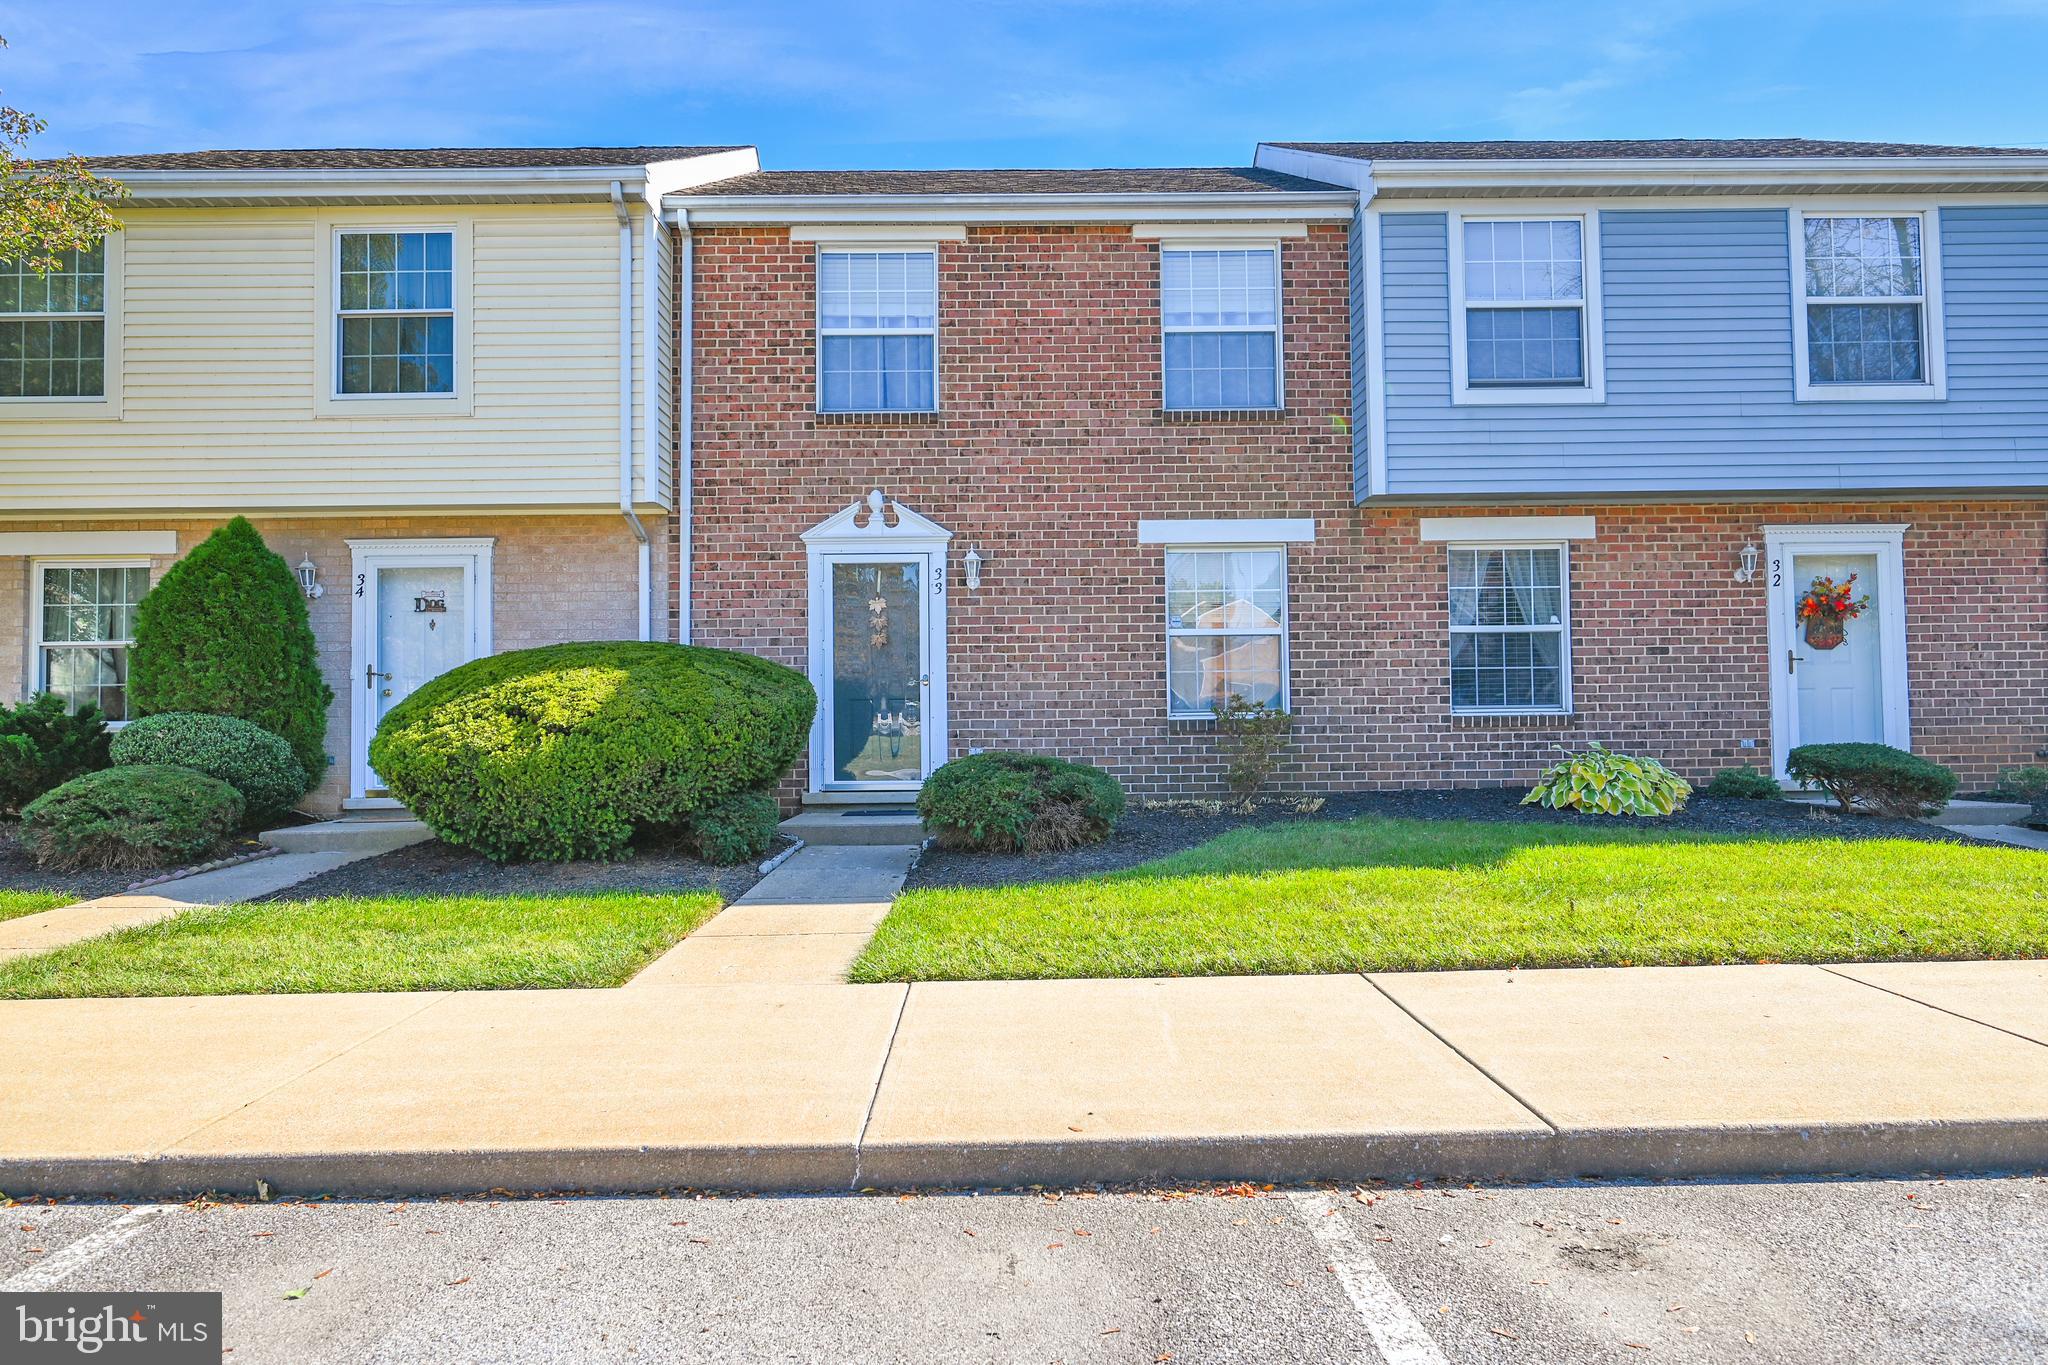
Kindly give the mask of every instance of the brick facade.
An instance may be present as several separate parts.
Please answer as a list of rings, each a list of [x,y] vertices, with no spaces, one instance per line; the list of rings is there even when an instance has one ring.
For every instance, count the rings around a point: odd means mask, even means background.
[[[955,533],[954,558],[972,544],[988,559],[979,593],[954,582],[948,597],[951,748],[1020,747],[1103,763],[1146,796],[1215,789],[1221,770],[1209,725],[1165,719],[1162,551],[1136,542],[1139,518],[1314,517],[1317,540],[1290,550],[1292,693],[1298,733],[1285,783],[1304,790],[1524,782],[1564,744],[1598,739],[1653,754],[1698,777],[1733,763],[1770,764],[1766,586],[1732,581],[1741,546],[1768,524],[1904,522],[1914,747],[1980,783],[2048,741],[2048,597],[2043,574],[2048,518],[2039,503],[1985,500],[1455,509],[1455,515],[1581,512],[1597,517],[1598,537],[1572,546],[1574,716],[1566,720],[1453,719],[1448,708],[1444,546],[1420,541],[1417,508],[1354,507],[1349,436],[1331,418],[1350,409],[1344,230],[1321,226],[1282,247],[1286,409],[1282,418],[1169,419],[1161,414],[1156,248],[1119,227],[977,227],[940,249],[941,414],[900,420],[820,421],[813,409],[813,249],[779,229],[701,229],[696,236],[694,639],[805,666],[808,601],[802,532],[876,486]],[[1997,612],[1975,604],[1990,584],[2011,596]]]
[[[347,793],[352,739],[350,701],[361,680],[352,657],[349,539],[494,538],[493,647],[500,652],[569,640],[637,638],[637,543],[617,515],[445,518],[394,515],[341,518],[251,518],[271,548],[295,565],[308,556],[316,564],[325,595],[308,604],[322,670],[337,697],[329,712],[327,748],[336,761],[302,806],[317,813],[336,810]],[[31,676],[29,558],[0,555],[0,673],[0,700],[18,699]],[[179,555],[190,551],[221,523],[215,518],[102,520],[7,524],[7,531],[176,530]],[[658,548],[667,544],[671,533],[659,519],[648,527]],[[152,558],[152,582],[179,556]],[[667,614],[666,599],[658,597],[657,621]]]

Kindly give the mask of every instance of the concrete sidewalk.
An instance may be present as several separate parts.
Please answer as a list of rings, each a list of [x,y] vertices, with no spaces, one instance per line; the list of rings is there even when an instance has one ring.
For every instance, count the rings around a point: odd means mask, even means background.
[[[843,1188],[1193,1179],[1462,1178],[2001,1169],[2048,1167],[2048,962],[1778,966],[905,985],[646,985],[614,990],[0,1002],[0,1051],[10,1071],[0,1114],[0,1189],[12,1194],[104,1191],[142,1198],[212,1189],[413,1193],[483,1189]]]

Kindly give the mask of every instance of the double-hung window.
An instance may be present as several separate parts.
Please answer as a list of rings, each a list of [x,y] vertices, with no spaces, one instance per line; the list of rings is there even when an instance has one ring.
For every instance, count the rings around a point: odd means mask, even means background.
[[[455,391],[454,233],[447,230],[345,231],[338,234],[337,396],[450,395]]]
[[[149,588],[149,567],[141,563],[37,563],[34,591],[35,623],[35,690],[51,692],[63,698],[72,711],[92,702],[112,721],[125,720],[129,646],[132,641],[135,608]]]
[[[1172,718],[1209,718],[1234,695],[1281,710],[1288,706],[1287,571],[1283,546],[1233,547],[1170,547],[1165,551],[1168,711]]]
[[[1449,219],[1452,292],[1453,397],[1467,403],[1597,402],[1604,394],[1597,272],[1588,267],[1598,259],[1596,219],[1593,215],[1511,219],[1452,214]]]
[[[105,395],[105,244],[100,242],[88,250],[57,253],[57,269],[41,276],[21,262],[0,263],[0,399],[99,398]]]
[[[1160,264],[1164,384],[1163,405],[1168,410],[1249,410],[1278,408],[1281,404],[1279,325],[1280,312],[1278,248],[1264,247],[1212,249],[1161,249]]]
[[[1452,545],[1448,547],[1450,642],[1449,673],[1453,713],[1562,713],[1570,710],[1569,617],[1567,555],[1565,545]]]
[[[1855,398],[1906,399],[1940,397],[1942,358],[1931,215],[1912,212],[1880,215],[1793,213],[1796,328],[1801,335],[1797,395],[1803,399]]]
[[[818,409],[821,413],[933,412],[937,410],[937,254],[935,250],[820,250],[817,263]]]

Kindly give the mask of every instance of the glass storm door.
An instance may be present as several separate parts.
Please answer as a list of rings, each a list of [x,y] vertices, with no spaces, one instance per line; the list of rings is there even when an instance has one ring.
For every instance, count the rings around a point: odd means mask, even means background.
[[[1878,557],[1873,554],[1793,553],[1789,557],[1791,569],[1784,591],[1789,592],[1792,629],[1790,654],[1785,665],[1794,684],[1791,745],[1851,742],[1885,743],[1884,616],[1892,606],[1882,600]],[[1861,615],[1838,623],[1801,621],[1796,608],[1815,580],[1824,577],[1840,585],[1853,573],[1855,596],[1869,598],[1869,606]]]
[[[826,704],[827,784],[839,788],[915,788],[930,771],[923,724],[930,681],[928,650],[928,559],[921,556],[896,559],[838,558],[828,564],[830,684]]]
[[[391,709],[428,681],[473,658],[476,654],[472,572],[467,564],[371,564],[361,576],[366,620],[356,685],[364,691],[356,740],[362,795],[383,796],[384,785],[367,763],[368,742]]]

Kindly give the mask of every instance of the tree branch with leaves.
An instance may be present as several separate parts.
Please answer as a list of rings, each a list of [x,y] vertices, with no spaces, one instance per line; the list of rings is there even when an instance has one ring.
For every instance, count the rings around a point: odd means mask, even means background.
[[[46,120],[10,106],[0,106],[0,261],[17,262],[41,276],[59,268],[66,253],[88,251],[120,226],[112,207],[126,198],[126,188],[117,182],[93,175],[80,156],[35,160],[26,155],[29,142],[47,130]]]

